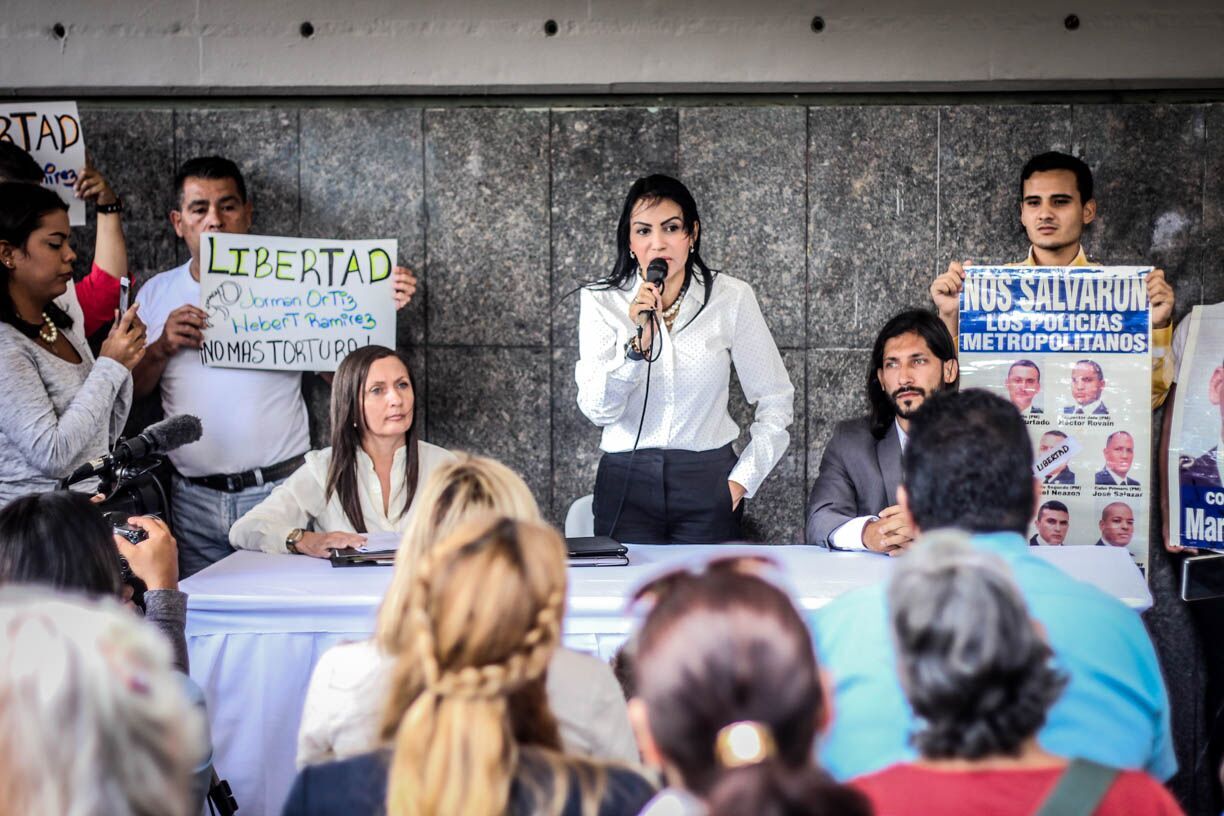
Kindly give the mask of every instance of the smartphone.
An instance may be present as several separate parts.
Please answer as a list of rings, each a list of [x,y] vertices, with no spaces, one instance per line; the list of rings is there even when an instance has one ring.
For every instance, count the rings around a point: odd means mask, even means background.
[[[1188,557],[1182,562],[1182,577],[1181,596],[1184,601],[1197,601],[1224,597],[1224,554],[1215,553]]]
[[[130,279],[125,276],[120,279],[119,313],[121,317],[126,312],[130,304]]]

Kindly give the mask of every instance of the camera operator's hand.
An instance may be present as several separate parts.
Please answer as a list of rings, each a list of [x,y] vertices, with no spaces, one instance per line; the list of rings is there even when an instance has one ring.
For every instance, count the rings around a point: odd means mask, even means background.
[[[142,529],[148,534],[148,538],[135,544],[118,535],[114,536],[119,551],[127,560],[134,575],[142,579],[149,590],[178,589],[178,577],[177,544],[164,520],[149,516],[133,516],[127,519],[129,525]]]
[[[357,548],[363,546],[366,542],[365,536],[356,533],[338,532],[321,533],[317,532],[305,532],[296,546],[300,553],[318,558],[329,558],[331,549]]]

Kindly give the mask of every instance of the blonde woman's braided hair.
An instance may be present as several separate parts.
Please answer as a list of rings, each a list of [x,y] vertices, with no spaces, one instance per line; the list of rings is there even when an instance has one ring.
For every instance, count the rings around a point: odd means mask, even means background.
[[[403,648],[410,593],[418,563],[432,548],[435,542],[448,535],[461,523],[474,517],[491,514],[518,520],[541,521],[538,506],[528,487],[513,470],[493,459],[461,453],[456,459],[438,468],[432,473],[415,501],[417,509],[405,532],[397,556],[392,580],[379,611],[375,636],[378,646],[384,653],[393,656]]]
[[[510,694],[543,676],[560,639],[565,593],[565,549],[559,534],[545,524],[485,516],[460,525],[417,562],[408,594],[408,608],[381,733],[394,744],[387,797],[387,816],[437,816],[460,813],[473,816],[503,816],[520,756],[512,730],[507,701]],[[554,792],[565,789],[564,773],[554,781]]]

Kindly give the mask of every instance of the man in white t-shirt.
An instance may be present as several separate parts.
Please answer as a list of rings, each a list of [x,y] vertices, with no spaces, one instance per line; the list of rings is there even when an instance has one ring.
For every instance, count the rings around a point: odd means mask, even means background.
[[[141,288],[136,298],[148,328],[149,346],[133,376],[137,397],[147,395],[159,387],[165,415],[190,414],[201,418],[203,438],[168,454],[177,471],[173,481],[171,503],[179,544],[181,577],[186,577],[233,552],[228,540],[229,527],[300,466],[310,445],[306,407],[301,390],[301,373],[205,367],[197,350],[201,347],[207,315],[200,307],[199,270],[201,235],[206,232],[248,233],[254,213],[241,172],[232,161],[217,156],[189,159],[178,171],[175,181],[177,209],[170,212],[170,222],[191,253],[189,262],[155,276]],[[397,309],[407,303],[416,285],[409,270],[397,266],[394,274]]]

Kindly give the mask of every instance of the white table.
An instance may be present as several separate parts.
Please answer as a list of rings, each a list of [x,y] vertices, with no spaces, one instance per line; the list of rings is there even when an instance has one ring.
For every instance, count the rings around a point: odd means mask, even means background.
[[[388,567],[334,568],[321,559],[240,551],[181,583],[189,598],[187,630],[192,676],[204,690],[209,707],[217,770],[231,782],[243,816],[278,815],[295,773],[294,760],[301,705],[315,663],[322,652],[337,642],[365,638],[373,631],[376,610],[392,574]],[[571,568],[564,641],[567,646],[609,658],[632,626],[623,605],[626,593],[668,561],[698,556],[707,546],[636,546],[631,546],[629,567]],[[814,611],[845,591],[878,582],[887,575],[893,559],[866,553],[836,553],[809,546],[742,548],[763,551],[781,563],[800,605]],[[1073,575],[1096,585],[1141,612],[1153,603],[1143,578],[1123,549],[1093,547],[1042,547],[1031,550]]]

